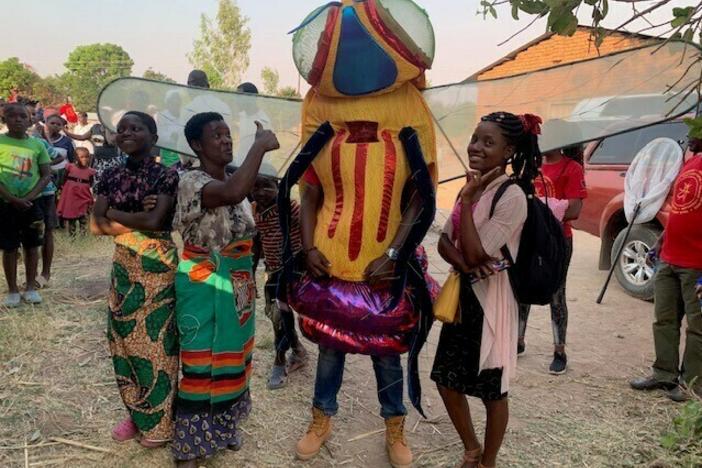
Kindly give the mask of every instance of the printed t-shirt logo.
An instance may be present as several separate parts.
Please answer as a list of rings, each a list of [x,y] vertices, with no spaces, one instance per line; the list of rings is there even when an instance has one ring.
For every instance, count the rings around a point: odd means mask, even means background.
[[[702,171],[698,170],[692,170],[684,173],[680,176],[675,185],[672,206],[672,212],[678,214],[687,214],[699,210],[702,206]]]

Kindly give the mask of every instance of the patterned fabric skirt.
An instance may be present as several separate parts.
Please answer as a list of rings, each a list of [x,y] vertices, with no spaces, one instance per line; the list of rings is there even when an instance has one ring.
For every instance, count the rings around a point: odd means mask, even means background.
[[[242,439],[238,426],[239,422],[247,418],[251,409],[251,399],[248,391],[226,410],[213,412],[208,410],[192,411],[176,410],[176,418],[174,440],[171,447],[173,456],[176,460],[186,461],[198,458],[202,459],[212,457],[219,451],[226,449],[237,450],[241,447]]]
[[[218,252],[186,244],[181,257],[176,278],[177,306],[176,310],[181,352],[182,374],[176,404],[176,430],[172,449],[175,460],[191,460],[197,458],[209,458],[222,449],[240,444],[237,425],[250,411],[249,382],[251,376],[255,326],[254,301],[256,292],[252,271],[252,240],[247,238],[237,240]]]
[[[178,374],[178,346],[175,319],[175,295],[174,280],[177,261],[176,249],[169,234],[161,234],[133,232],[115,237],[115,246],[109,303],[108,340],[120,393],[132,419],[145,439],[156,441],[167,441],[173,437],[173,406]]]
[[[468,281],[461,281],[460,304],[461,321],[457,324],[443,324],[430,378],[440,385],[455,391],[484,400],[499,400],[504,398],[508,395],[501,392],[502,369],[485,369],[479,373],[479,364],[484,315],[483,310]]]

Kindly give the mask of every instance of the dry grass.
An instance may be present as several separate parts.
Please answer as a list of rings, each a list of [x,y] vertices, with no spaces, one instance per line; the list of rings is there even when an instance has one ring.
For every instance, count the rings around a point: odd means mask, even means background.
[[[45,305],[10,311],[0,310],[0,466],[137,466],[141,467],[172,466],[168,450],[145,450],[135,444],[118,445],[110,440],[110,427],[125,414],[114,381],[105,338],[105,303],[111,244],[107,239],[84,239],[72,242],[60,237],[53,284],[45,293]],[[550,328],[546,314],[534,314],[530,327],[528,355],[520,361],[520,373],[513,385],[511,403],[512,418],[499,463],[517,467],[692,466],[694,458],[679,458],[660,449],[660,434],[667,429],[678,408],[659,395],[629,392],[624,377],[641,369],[648,356],[621,356],[617,350],[621,339],[595,331],[620,327],[606,310],[573,319],[574,347],[581,349],[572,362],[572,371],[557,379],[543,372],[549,356]],[[255,410],[242,427],[247,436],[241,453],[225,453],[208,462],[208,466],[294,466],[292,448],[307,424],[314,370],[312,365],[291,376],[287,389],[271,393],[264,385],[273,359],[271,328],[262,312],[258,318],[256,368],[252,386]],[[387,466],[372,369],[368,358],[349,355],[334,436],[310,467],[342,466],[349,467]],[[411,411],[406,429],[419,467],[455,466],[463,451],[433,385],[425,379],[425,406],[430,418],[424,421]],[[423,373],[428,375],[438,334],[436,329],[422,358]],[[645,333],[637,328],[629,332],[635,338],[632,342],[646,353],[651,344],[636,338]],[[479,433],[484,426],[484,414],[481,405],[472,402]],[[431,267],[438,273],[442,265],[434,260]],[[630,318],[621,317],[622,323],[632,322]]]

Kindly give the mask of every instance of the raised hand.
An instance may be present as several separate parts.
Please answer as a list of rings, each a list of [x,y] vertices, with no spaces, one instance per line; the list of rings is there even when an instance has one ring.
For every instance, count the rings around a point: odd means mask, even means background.
[[[502,173],[502,167],[497,167],[484,174],[470,169],[466,175],[467,181],[460,193],[460,195],[462,202],[470,204],[476,202],[479,197],[478,195],[482,193],[489,183],[491,182]]]
[[[262,149],[266,152],[276,150],[280,148],[280,145],[276,136],[273,131],[264,129],[262,124],[258,121],[255,122],[257,129],[255,137],[255,143],[260,145]]]

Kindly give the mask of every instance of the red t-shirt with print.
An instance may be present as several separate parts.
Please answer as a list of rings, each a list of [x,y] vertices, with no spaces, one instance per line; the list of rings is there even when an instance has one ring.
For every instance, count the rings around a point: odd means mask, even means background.
[[[702,153],[691,158],[683,167],[674,184],[669,218],[666,226],[661,258],[664,262],[678,267],[702,270]]]
[[[543,181],[540,175],[536,179],[534,183],[536,192],[538,196],[543,197],[548,196],[559,200],[584,199],[587,197],[587,193],[584,175],[584,171],[581,165],[569,158],[564,156],[559,162],[552,164],[544,163],[541,168],[543,175]],[[569,238],[573,236],[572,229],[570,222],[565,222],[563,226],[565,236]]]

